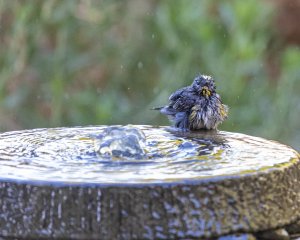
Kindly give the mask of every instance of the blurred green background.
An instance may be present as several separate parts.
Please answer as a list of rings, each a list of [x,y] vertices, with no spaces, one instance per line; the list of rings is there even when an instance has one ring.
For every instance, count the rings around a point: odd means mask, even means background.
[[[227,121],[218,128],[222,130],[240,132],[276,140],[291,145],[300,151],[300,58],[299,21],[291,18],[293,11],[300,16],[300,8],[295,1],[223,0],[169,0],[164,1],[152,0],[105,1],[73,0],[26,1],[0,0],[0,131],[30,128],[68,126],[98,124],[140,124],[163,125],[169,124],[168,119],[149,109],[166,104],[169,94],[179,88],[190,84],[197,73],[212,75],[216,80],[217,88],[223,100],[230,108],[230,115]]]

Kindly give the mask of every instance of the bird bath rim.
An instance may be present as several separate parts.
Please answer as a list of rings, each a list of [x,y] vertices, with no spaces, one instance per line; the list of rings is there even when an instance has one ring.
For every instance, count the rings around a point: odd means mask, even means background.
[[[235,173],[210,176],[205,176],[189,178],[175,179],[169,179],[165,181],[156,181],[142,182],[101,182],[85,181],[81,182],[50,179],[52,180],[30,179],[16,179],[8,177],[0,177],[0,182],[11,182],[23,184],[40,185],[50,185],[59,187],[62,186],[83,186],[122,187],[128,187],[161,186],[173,186],[185,184],[194,185],[204,184],[222,181],[228,179],[239,179],[242,177],[250,177],[254,175],[258,176],[282,170],[298,163],[299,163],[299,154],[291,148],[282,144],[272,141],[239,133],[234,133],[222,131],[209,131],[205,130],[201,131],[184,132],[174,128],[159,126],[135,125],[129,125],[142,129],[159,129],[163,133],[171,134],[181,138],[185,138],[198,139],[202,138],[209,139],[218,139],[218,141],[226,141],[226,137],[234,136],[241,138],[247,138],[251,137],[251,140],[261,141],[272,144],[290,152],[289,160],[266,166],[259,167],[258,169],[253,169],[241,171]],[[67,128],[42,128],[32,129],[2,133],[0,135],[0,143],[1,141],[1,137],[6,134],[14,134],[27,133],[31,131],[41,132],[50,131],[74,130],[87,129],[97,129],[111,126],[99,125],[101,126],[79,126]],[[125,127],[120,125],[113,125],[119,127]],[[1,164],[1,158],[0,160],[0,166]]]

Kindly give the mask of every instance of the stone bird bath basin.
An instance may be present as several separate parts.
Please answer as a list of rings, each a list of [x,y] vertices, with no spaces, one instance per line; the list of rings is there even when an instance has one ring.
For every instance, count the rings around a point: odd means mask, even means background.
[[[300,197],[299,193],[300,181],[300,166],[298,153],[285,145],[259,138],[237,133],[209,131],[189,132],[181,132],[171,128],[131,125],[133,126],[99,126],[27,130],[2,133],[0,139],[0,237],[35,239],[51,238],[66,239],[204,239],[235,233],[253,233],[284,226],[300,219]]]

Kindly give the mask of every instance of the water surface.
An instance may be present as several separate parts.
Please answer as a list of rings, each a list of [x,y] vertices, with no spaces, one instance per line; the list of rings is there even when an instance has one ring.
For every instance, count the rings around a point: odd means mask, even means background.
[[[110,158],[104,157],[97,153],[97,147],[99,143],[98,137],[107,126],[99,126],[64,128],[38,129],[8,132],[0,134],[0,178],[25,181],[40,181],[69,183],[157,183],[199,179],[253,172],[276,167],[283,164],[288,164],[298,158],[297,152],[286,146],[272,141],[237,133],[206,131],[189,133],[177,131],[171,128],[133,125],[138,129],[142,130],[145,136],[144,150],[146,155],[139,159],[132,159]]]

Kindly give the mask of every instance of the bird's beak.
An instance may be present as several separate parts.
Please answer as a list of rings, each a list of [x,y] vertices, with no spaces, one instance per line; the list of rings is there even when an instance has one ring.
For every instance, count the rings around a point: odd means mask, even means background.
[[[211,91],[209,90],[207,86],[204,86],[201,91],[203,96],[208,97],[211,95]]]

